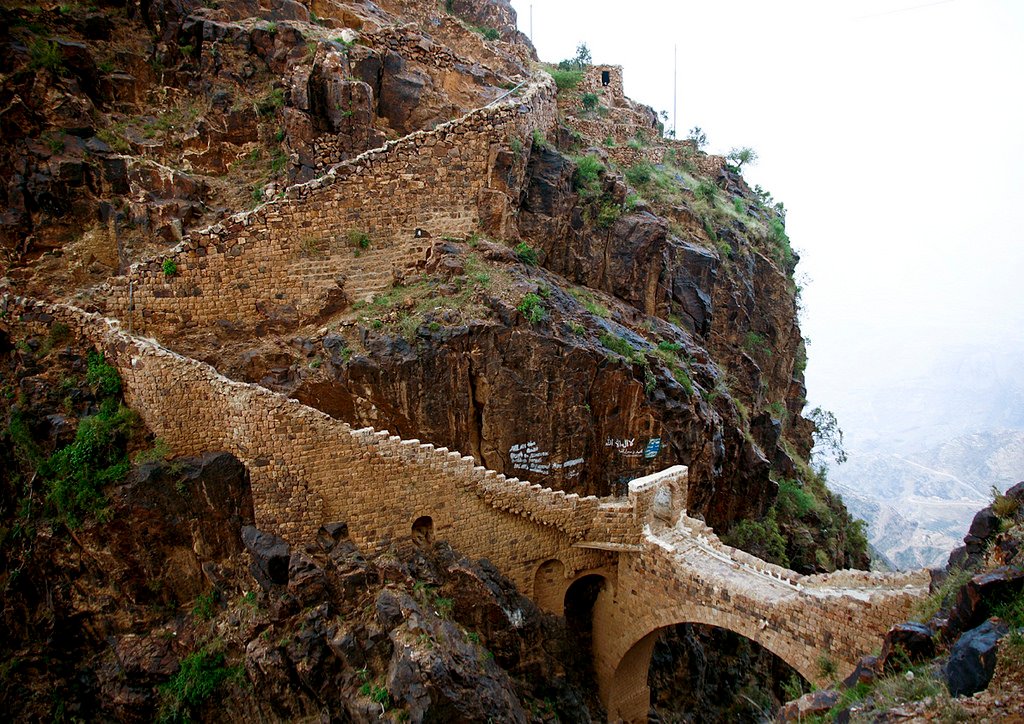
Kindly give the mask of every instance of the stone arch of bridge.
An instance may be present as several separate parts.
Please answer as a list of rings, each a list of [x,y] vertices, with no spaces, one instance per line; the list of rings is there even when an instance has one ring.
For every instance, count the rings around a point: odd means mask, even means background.
[[[684,612],[659,621],[631,643],[617,660],[607,659],[597,662],[599,683],[609,716],[609,721],[620,719],[625,722],[646,722],[650,704],[650,690],[647,683],[652,653],[659,634],[667,627],[682,624],[701,624],[717,627],[740,635],[760,645],[790,666],[809,682],[818,683],[816,650],[808,646],[802,653],[794,654],[794,642],[787,637],[779,636],[755,616],[745,617],[730,616],[725,620],[720,610],[695,604]],[[623,636],[623,631],[611,631],[602,624],[599,614],[595,610],[594,646],[597,657],[613,648],[622,649],[621,640],[619,646],[609,646],[610,639]]]
[[[613,595],[614,579],[615,570],[614,566],[583,570],[567,576],[564,563],[556,557],[545,561],[538,565],[535,571],[532,599],[542,610],[559,615],[565,615],[566,607],[566,597],[571,587],[578,581],[588,576],[600,576],[604,581],[604,589],[609,595]]]

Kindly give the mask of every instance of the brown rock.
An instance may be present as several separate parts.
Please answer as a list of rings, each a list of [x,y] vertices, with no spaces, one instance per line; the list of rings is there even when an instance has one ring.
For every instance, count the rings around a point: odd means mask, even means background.
[[[796,700],[786,703],[778,713],[776,721],[783,722],[798,722],[807,717],[820,716],[828,712],[839,700],[840,694],[835,690],[822,690],[806,694]]]
[[[885,637],[879,658],[879,666],[886,672],[898,672],[909,666],[931,658],[935,655],[935,647],[933,638],[934,632],[928,625],[912,622],[906,622],[892,627]]]

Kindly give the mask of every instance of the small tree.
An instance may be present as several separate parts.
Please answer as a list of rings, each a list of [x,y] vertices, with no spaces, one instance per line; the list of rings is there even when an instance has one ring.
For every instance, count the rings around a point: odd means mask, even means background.
[[[702,150],[706,146],[708,141],[706,135],[700,127],[693,127],[689,132],[688,139],[692,142],[698,150]]]
[[[749,147],[744,147],[740,148],[735,148],[731,150],[727,157],[736,167],[737,171],[741,170],[743,165],[748,163],[752,165],[756,162],[758,157],[755,151]]]
[[[815,407],[808,413],[807,417],[815,426],[813,438],[817,454],[832,457],[837,464],[842,464],[847,461],[847,454],[843,445],[843,432],[839,426],[835,414],[820,407]]]
[[[578,68],[583,69],[592,64],[592,55],[585,43],[581,43],[577,46],[575,59]]]
[[[577,47],[575,56],[569,59],[563,60],[559,62],[559,68],[563,70],[583,70],[592,64],[592,55],[585,43],[580,43]]]

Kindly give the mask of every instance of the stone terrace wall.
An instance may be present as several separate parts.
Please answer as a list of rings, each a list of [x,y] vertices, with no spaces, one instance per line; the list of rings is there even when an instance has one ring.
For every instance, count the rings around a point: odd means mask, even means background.
[[[414,25],[400,26],[389,25],[362,33],[361,41],[378,50],[391,50],[399,53],[406,59],[442,70],[458,69],[463,71],[476,66],[481,74],[491,74],[488,69],[459,55],[451,49],[434,41],[425,35]],[[494,52],[479,35],[466,31],[467,37],[472,36],[479,45],[477,56],[488,56],[488,67],[500,67],[503,72],[510,75],[518,74],[519,69],[507,59]]]
[[[568,574],[609,565],[612,553],[572,547],[573,543],[616,536],[615,542],[638,542],[641,528],[633,501],[579,496],[543,488],[476,466],[472,457],[365,428],[357,430],[318,411],[259,386],[231,381],[207,365],[162,348],[158,343],[123,334],[116,322],[67,307],[39,305],[5,296],[2,308],[42,333],[56,318],[103,349],[124,379],[126,397],[149,427],[179,455],[225,450],[237,455],[250,472],[257,526],[296,542],[311,542],[322,523],[347,521],[352,540],[362,547],[381,550],[392,540],[411,536],[413,522],[423,515],[431,516],[437,536],[472,556],[488,558],[527,592],[531,591],[536,567],[553,557],[562,561]]]
[[[112,280],[108,302],[109,314],[127,320],[131,295],[134,303],[133,324],[136,330],[170,334],[185,328],[205,326],[222,320],[245,328],[258,326],[283,308],[302,323],[316,320],[323,311],[346,301],[345,272],[355,254],[347,238],[350,231],[367,233],[373,250],[412,246],[417,227],[435,236],[472,233],[484,214],[506,213],[518,196],[522,173],[512,178],[494,171],[494,159],[516,137],[528,145],[534,128],[548,129],[555,118],[554,84],[546,74],[539,74],[518,95],[428,131],[417,132],[332,168],[324,177],[290,188],[283,200],[271,202],[208,229],[191,234],[169,257],[177,267],[176,275],[165,276],[159,260],[134,265],[127,276]]]

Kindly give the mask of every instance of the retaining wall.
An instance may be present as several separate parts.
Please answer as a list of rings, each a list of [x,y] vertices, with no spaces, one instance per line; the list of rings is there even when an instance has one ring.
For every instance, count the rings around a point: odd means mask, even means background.
[[[126,276],[113,279],[108,293],[108,313],[124,320],[131,314],[134,330],[163,335],[222,321],[248,329],[282,316],[305,324],[353,300],[346,286],[346,272],[358,255],[415,246],[417,228],[433,236],[470,234],[485,215],[490,220],[510,214],[522,184],[525,160],[504,171],[496,168],[495,161],[515,138],[528,147],[534,129],[550,127],[555,117],[554,84],[542,73],[511,98],[430,130],[417,132],[331,168],[324,177],[288,189],[284,197],[210,228],[190,234],[167,258],[174,262],[175,274],[166,275],[162,259],[134,265]],[[369,250],[354,246],[349,232],[367,234]]]

